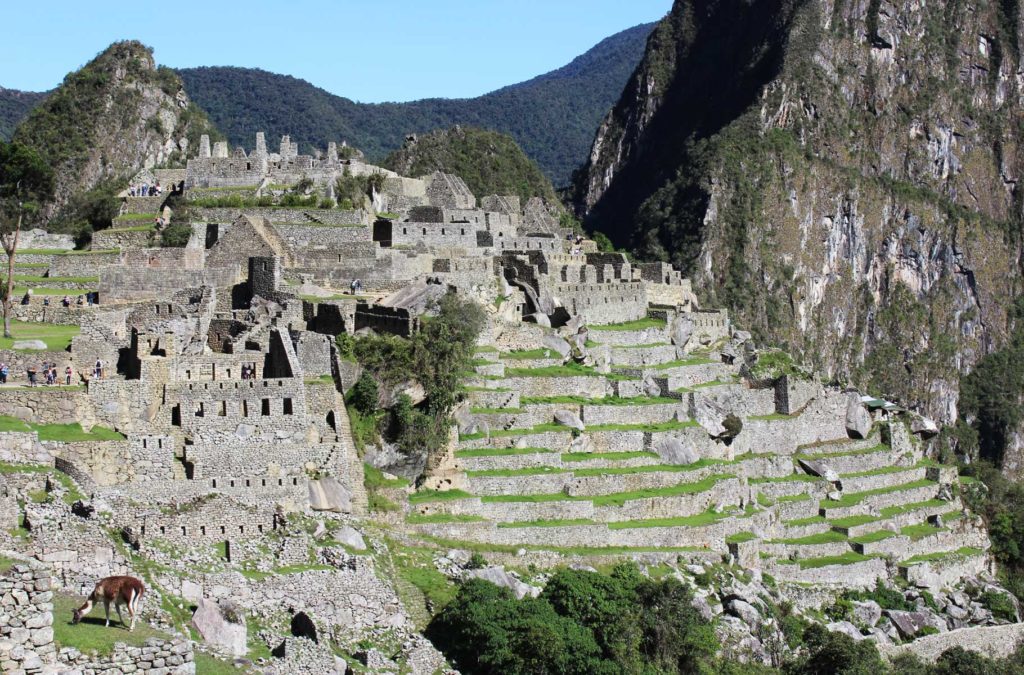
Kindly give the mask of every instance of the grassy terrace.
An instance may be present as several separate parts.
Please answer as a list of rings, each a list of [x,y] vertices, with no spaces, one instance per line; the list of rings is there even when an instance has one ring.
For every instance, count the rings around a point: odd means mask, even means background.
[[[501,353],[500,358],[515,360],[532,360],[556,358],[561,359],[561,355],[551,349],[539,348],[530,350],[516,350],[505,353]]]
[[[614,461],[635,459],[650,458],[655,459],[659,457],[656,453],[645,451],[624,451],[622,452],[590,453],[561,453],[561,460],[564,462],[580,462],[594,460],[610,460]]]
[[[665,320],[652,317],[646,317],[638,320],[614,324],[598,325],[589,325],[588,329],[592,331],[635,331],[647,329],[662,329],[666,328],[667,324]]]
[[[572,556],[603,556],[653,552],[658,553],[682,553],[705,552],[706,549],[699,547],[640,547],[620,546],[598,547],[557,547],[527,544],[508,545],[483,543],[471,541],[456,540],[423,535],[423,539],[443,548],[456,548],[479,552],[506,553],[514,553],[521,549],[537,551],[550,551]]]
[[[891,450],[889,446],[884,444],[879,444],[869,448],[833,453],[810,453],[800,452],[794,455],[794,460],[804,459],[807,460],[822,460],[839,457],[864,455]],[[813,447],[822,447],[820,445]]]
[[[25,255],[95,255],[119,253],[120,249],[116,249],[78,250],[50,249],[19,249],[16,254]]]
[[[645,396],[630,398],[624,398],[612,396],[603,398],[590,398],[579,396],[554,396],[550,397],[520,397],[521,405],[537,405],[554,404],[577,405],[614,406],[627,406],[669,404],[682,404],[682,399],[666,397],[655,397]]]
[[[748,483],[753,484],[784,483],[793,482],[817,482],[824,479],[807,474],[798,474],[794,473],[786,476],[780,477],[750,478]]]
[[[614,530],[665,527],[700,527],[714,524],[727,518],[743,515],[738,513],[721,512],[709,511],[690,516],[622,521],[608,523],[608,528]]]
[[[844,508],[858,505],[866,498],[873,496],[905,491],[931,486],[938,486],[938,483],[925,479],[903,484],[854,493],[849,493],[842,496],[841,499],[835,501],[827,500],[821,503],[824,510],[832,509]]]
[[[589,432],[612,431],[637,431],[652,432],[673,431],[697,426],[696,422],[691,420],[673,421],[655,424],[615,424],[595,425],[585,428]],[[519,429],[496,430],[489,433],[481,432],[459,435],[459,441],[466,441],[487,438],[511,437],[553,432],[563,432],[568,433],[574,430],[569,427],[554,423],[545,423],[531,428]]]
[[[486,457],[524,455],[555,452],[545,448],[534,448],[488,448],[457,450],[454,453],[456,457],[463,458]]]
[[[64,351],[70,346],[72,338],[78,335],[80,331],[79,325],[59,325],[11,320],[11,331],[14,339],[0,337],[0,349],[11,349],[15,341],[22,340],[42,340],[50,351]],[[24,373],[12,373],[13,376],[23,377]]]
[[[440,513],[438,514],[411,514],[406,517],[406,524],[432,524],[455,523],[486,522],[484,518],[477,516],[465,514],[448,514]]]
[[[664,370],[674,368],[710,364],[716,362],[704,356],[694,356],[686,359],[679,359],[658,364],[642,365],[632,365],[616,364],[611,367],[615,369],[635,369],[658,370]]]
[[[805,537],[773,540],[769,543],[789,545],[819,545],[833,543],[846,542],[847,538],[844,534],[833,531],[828,531],[820,533],[806,536]]]
[[[980,549],[969,547],[961,547],[955,551],[947,552],[935,552],[917,555],[910,558],[902,562],[901,565],[910,565],[956,558],[971,557],[969,556],[983,555],[985,552]]]
[[[65,283],[86,284],[99,282],[99,277],[92,276],[66,277],[58,277],[23,274],[15,274],[14,278],[16,282],[29,284],[34,283]]]
[[[94,426],[89,432],[85,432],[78,423],[66,424],[39,424],[29,423],[14,417],[6,416],[0,416],[0,432],[24,432],[37,431],[40,441],[78,442],[125,440],[124,436],[116,431],[100,426]]]
[[[799,566],[801,570],[812,569],[834,565],[848,565],[871,560],[877,557],[862,554],[851,551],[842,555],[803,559],[797,561],[793,561],[781,559],[777,561],[780,564],[794,564]]]
[[[55,288],[39,286],[32,286],[31,289],[34,296],[60,296],[69,295],[74,299],[79,295],[87,291],[93,291],[96,289],[89,289],[81,288],[77,289],[59,288]],[[14,290],[14,297],[20,298],[28,291],[28,286],[16,286]]]
[[[772,413],[774,414],[751,416],[746,419],[753,421],[779,421],[796,419],[797,415],[791,415],[776,413]]]

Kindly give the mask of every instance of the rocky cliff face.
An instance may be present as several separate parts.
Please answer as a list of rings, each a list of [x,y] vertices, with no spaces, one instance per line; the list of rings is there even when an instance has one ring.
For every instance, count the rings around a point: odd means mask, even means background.
[[[204,114],[190,102],[177,75],[170,69],[156,66],[150,49],[136,41],[115,43],[78,71],[68,75],[60,86],[19,125],[13,138],[36,148],[54,167],[57,185],[55,202],[48,207],[49,216],[58,213],[76,193],[88,190],[106,179],[126,179],[140,168],[184,162],[188,146],[197,144],[199,134],[208,132],[210,126]]]
[[[645,56],[618,103],[599,128],[589,163],[576,175],[575,200],[591,226],[644,255],[673,260],[690,274],[707,302],[730,306],[759,337],[785,345],[821,370],[949,420],[955,417],[959,375],[1006,338],[1010,299],[1018,292],[1021,218],[1023,72],[1020,68],[1020,19],[1016,0],[977,3],[862,0],[774,0],[752,3],[735,0],[680,0],[651,36]]]

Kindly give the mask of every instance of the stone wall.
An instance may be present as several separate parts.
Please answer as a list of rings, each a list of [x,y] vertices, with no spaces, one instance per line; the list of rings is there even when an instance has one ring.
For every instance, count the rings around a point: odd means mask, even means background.
[[[50,571],[42,565],[18,563],[9,571],[0,576],[0,606],[4,607],[0,615],[0,673],[37,672],[46,664],[53,664],[56,659],[56,648],[54,642],[52,589],[54,584]]]
[[[52,386],[39,386],[35,387],[0,389],[0,415],[12,416],[39,424],[66,424],[83,422],[87,428],[92,417],[89,411],[91,407],[87,392],[82,389]],[[58,373],[63,378],[63,367],[66,362],[58,361]]]
[[[158,638],[150,638],[141,646],[131,646],[120,642],[116,642],[111,653],[100,657],[84,654],[75,650],[61,650],[61,662],[71,666],[83,675],[122,675],[127,672],[144,675],[195,675],[194,650],[191,641],[180,637],[169,640],[162,640]]]
[[[927,662],[935,662],[944,651],[955,647],[959,647],[995,659],[1007,658],[1024,640],[1024,622],[1006,625],[963,628],[917,638],[909,643],[898,645],[879,643],[878,647],[883,656],[890,660],[902,654],[912,654]]]
[[[8,463],[23,464],[48,465],[52,466],[54,455],[43,445],[39,442],[37,432],[0,432],[0,461]]]

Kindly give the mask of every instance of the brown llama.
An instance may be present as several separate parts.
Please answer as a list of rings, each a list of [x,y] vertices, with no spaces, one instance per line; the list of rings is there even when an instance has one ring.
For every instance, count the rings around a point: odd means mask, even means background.
[[[72,624],[77,624],[89,613],[97,602],[103,602],[105,608],[106,618],[105,626],[109,627],[110,621],[109,608],[112,601],[122,625],[126,625],[120,612],[122,604],[127,607],[131,620],[128,630],[133,631],[140,600],[145,591],[145,587],[141,581],[135,578],[127,576],[112,576],[101,579],[96,585],[84,604],[73,612]]]

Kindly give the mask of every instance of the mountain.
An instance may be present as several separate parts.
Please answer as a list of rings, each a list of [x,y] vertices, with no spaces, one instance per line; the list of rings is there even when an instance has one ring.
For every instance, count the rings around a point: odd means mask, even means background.
[[[1020,21],[1016,2],[985,3],[966,12],[963,3],[852,3],[815,0],[679,0],[650,37],[645,56],[596,134],[589,161],[576,177],[573,199],[588,225],[643,256],[670,260],[681,266],[710,305],[734,307],[738,320],[762,340],[784,345],[824,372],[950,421],[957,417],[960,377],[985,354],[1004,344],[1010,331],[1012,298],[1019,292],[1024,161]]]
[[[29,92],[0,88],[0,140],[6,141],[10,139],[17,124],[28,115],[29,111],[47,96],[49,92]]]
[[[402,148],[390,154],[383,162],[383,166],[405,176],[421,176],[438,170],[460,176],[477,198],[489,195],[518,195],[524,203],[531,197],[543,197],[553,204],[558,201],[551,183],[535,163],[529,159],[510,136],[493,131],[459,126],[448,130],[439,130],[408,139]]]
[[[269,139],[288,134],[305,149],[325,147],[327,142],[344,140],[365,152],[375,162],[400,147],[405,136],[460,125],[491,129],[511,135],[557,186],[567,184],[572,171],[584,161],[598,123],[617,98],[641,56],[652,24],[643,24],[611,36],[565,66],[539,77],[471,99],[430,99],[404,103],[362,104],[331,94],[300,79],[259,70],[228,67],[208,67],[179,70],[189,93],[233,143],[251,148],[256,131],[266,131]]]
[[[56,183],[55,201],[47,207],[47,216],[59,214],[75,198],[109,180],[125,180],[142,167],[181,164],[189,147],[198,148],[198,135],[213,131],[204,114],[189,100],[176,73],[170,69],[156,66],[149,48],[136,41],[116,42],[79,70],[69,74],[58,88],[43,100],[16,129],[12,139],[35,148],[54,168]]]

